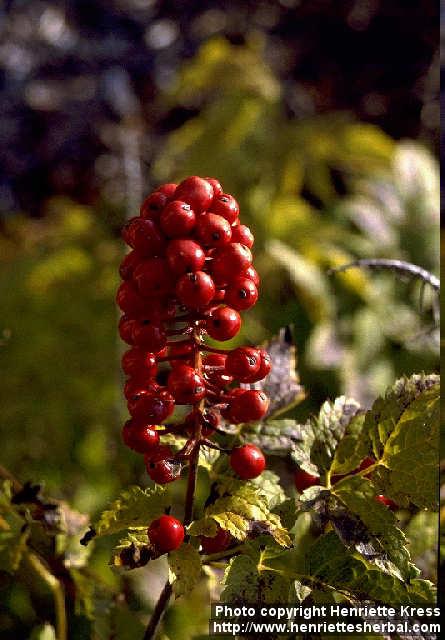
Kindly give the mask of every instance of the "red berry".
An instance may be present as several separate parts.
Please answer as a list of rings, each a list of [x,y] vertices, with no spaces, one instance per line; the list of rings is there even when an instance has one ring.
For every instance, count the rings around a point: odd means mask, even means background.
[[[157,321],[148,319],[137,320],[133,329],[133,340],[134,344],[156,354],[166,345],[167,339],[165,328]]]
[[[250,444],[246,444],[233,450],[230,456],[230,464],[232,468],[239,477],[244,480],[252,479],[257,477],[262,473],[265,468],[266,464],[265,458],[261,450],[257,446]]]
[[[232,376],[239,381],[244,382],[246,378],[250,377],[257,373],[260,367],[261,359],[259,350],[249,347],[240,347],[228,353],[225,366],[226,373]]]
[[[203,553],[208,554],[216,553],[225,550],[230,544],[232,540],[232,537],[229,532],[223,529],[219,528],[216,536],[212,537],[201,536],[200,539]]]
[[[157,551],[161,553],[166,553],[174,550],[180,547],[184,539],[184,528],[181,522],[175,518],[169,515],[162,515],[161,517],[153,521],[150,525],[147,532],[150,542]]]
[[[375,496],[375,500],[379,502],[390,509],[390,510],[395,511],[398,509],[398,505],[392,500],[388,498],[382,494]]]
[[[123,236],[127,243],[142,254],[147,257],[163,255],[165,251],[165,239],[156,223],[152,219],[134,218],[123,228]]]
[[[211,263],[211,270],[212,276],[217,284],[223,285],[231,282],[240,276],[252,263],[252,255],[249,249],[243,245],[238,243],[232,243],[218,250]]]
[[[258,298],[258,291],[253,281],[246,278],[239,278],[227,287],[225,295],[225,301],[229,305],[237,310],[245,310],[251,308],[256,302]]]
[[[136,421],[133,419],[126,422],[122,431],[122,435],[125,445],[139,453],[144,454],[156,448],[159,443],[159,433],[155,430],[154,426],[141,421]]]
[[[176,294],[181,303],[187,307],[194,309],[207,306],[213,298],[215,293],[215,286],[211,277],[206,273],[201,271],[191,273],[187,273],[181,276],[176,285]]]
[[[201,246],[192,240],[186,239],[175,239],[170,242],[167,248],[166,254],[169,266],[173,273],[180,275],[189,272],[200,271],[203,267],[205,263],[205,254]]]
[[[149,258],[140,263],[138,267],[134,270],[133,278],[141,295],[148,297],[163,297],[167,295],[172,291],[174,284],[173,276],[168,267],[168,261],[164,258],[157,257],[153,258]]]
[[[156,392],[140,391],[127,400],[128,410],[133,418],[145,420],[153,424],[159,424],[173,413],[175,403],[173,398],[169,392],[163,388]]]
[[[221,306],[213,309],[209,317],[206,321],[206,329],[209,336],[216,340],[223,341],[229,340],[235,336],[239,332],[241,325],[241,318],[239,314],[236,310],[226,306]]]
[[[258,287],[260,283],[260,279],[259,275],[252,265],[251,265],[242,273],[241,277],[246,278],[252,280],[257,288],[259,288]]]
[[[140,208],[140,214],[142,218],[146,218],[151,219],[158,221],[162,211],[168,200],[167,195],[158,190],[149,195],[143,202]]]
[[[254,237],[249,227],[240,224],[232,228],[232,242],[240,243],[250,249],[254,243]]]
[[[143,377],[132,377],[127,380],[124,385],[124,397],[128,400],[140,393],[156,393],[160,390],[160,385],[156,383],[156,381],[151,378]]]
[[[195,404],[204,398],[206,394],[205,382],[201,375],[192,367],[185,365],[178,365],[170,371],[167,384],[169,392],[172,394],[178,404]]]
[[[184,424],[186,434],[190,437],[194,436],[195,429],[200,423],[201,427],[201,435],[204,437],[208,437],[212,435],[220,423],[220,418],[216,410],[210,409],[206,409],[202,411],[199,409],[195,409],[187,415]]]
[[[158,191],[164,194],[170,199],[174,194],[177,187],[177,183],[166,183],[161,185],[160,185],[157,190]]]
[[[213,189],[214,197],[216,197],[222,194],[223,193],[223,189],[220,183],[217,179],[213,178],[210,178],[206,177],[205,180],[211,185]]]
[[[147,467],[147,472],[150,478],[157,484],[167,484],[179,478],[181,469],[180,465],[166,460],[160,460],[162,461],[148,463]]]
[[[196,213],[207,211],[211,204],[213,199],[213,189],[210,183],[203,179],[197,176],[191,176],[180,183],[177,188],[174,195],[176,200],[181,200],[188,203]]]
[[[215,198],[211,207],[210,206],[210,211],[219,215],[227,219],[231,224],[235,221],[238,216],[239,212],[239,206],[236,200],[231,195],[227,194],[221,194]]]
[[[157,371],[156,360],[154,353],[135,347],[125,352],[122,358],[122,368],[127,376],[134,377],[154,377]]]
[[[120,309],[126,314],[133,316],[143,313],[146,303],[137,290],[134,284],[130,281],[123,281],[117,290],[116,301]]]
[[[120,319],[118,328],[119,334],[122,340],[131,346],[133,344],[133,340],[132,335],[133,330],[136,320],[133,318],[123,315]]]
[[[160,444],[152,450],[151,450],[144,455],[144,462],[146,466],[151,462],[157,462],[165,460],[173,459],[174,455],[173,451],[169,445],[164,445]]]
[[[177,200],[175,200],[167,204],[161,215],[160,222],[161,227],[165,234],[172,238],[184,236],[190,233],[196,225],[196,217],[195,213],[187,203]]]
[[[205,213],[199,217],[196,227],[196,235],[205,247],[219,247],[227,244],[231,241],[232,235],[232,231],[230,225],[226,219],[221,216],[211,213]]]
[[[131,278],[135,268],[139,265],[143,258],[137,251],[133,250],[125,255],[120,265],[119,270],[120,277],[124,280],[127,280]]]
[[[168,356],[171,366],[174,366],[178,364],[191,364],[194,357],[194,346],[192,342],[188,341],[179,341],[176,343],[171,345],[168,350]],[[183,356],[189,356],[188,358],[184,358]]]
[[[225,367],[226,355],[210,353],[203,358],[203,367],[205,379],[210,383],[220,388],[223,388],[232,382],[233,378],[225,373]]]
[[[232,399],[230,399],[228,414],[232,422],[236,424],[247,422],[260,420],[267,412],[269,405],[269,400],[265,393],[259,390],[241,390],[244,392],[237,395]]]
[[[295,472],[294,478],[294,482],[297,489],[300,493],[309,487],[314,486],[320,484],[320,478],[307,472],[302,469],[300,469]]]
[[[259,349],[260,361],[260,366],[257,372],[251,376],[243,380],[243,382],[248,383],[253,383],[262,380],[270,373],[271,369],[271,360],[269,354],[263,349]]]

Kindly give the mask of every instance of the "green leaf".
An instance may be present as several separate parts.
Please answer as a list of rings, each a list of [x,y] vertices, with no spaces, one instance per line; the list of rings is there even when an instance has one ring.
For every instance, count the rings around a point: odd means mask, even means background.
[[[407,580],[418,576],[419,572],[411,562],[410,555],[406,545],[407,541],[404,534],[396,525],[396,519],[393,513],[385,506],[375,500],[376,491],[371,482],[359,476],[351,476],[337,483],[331,491],[347,509],[349,514],[353,514],[365,528],[361,533],[359,542],[355,543],[355,548],[367,558],[385,571],[394,574],[402,580]],[[348,528],[352,528],[351,523],[348,523]],[[343,520],[343,528],[347,522]]]
[[[357,554],[349,552],[334,532],[330,532],[320,537],[307,552],[307,563],[309,575],[327,585],[342,592],[346,592],[361,600],[369,599],[380,602],[391,604],[430,604],[435,602],[436,596],[434,585],[430,582],[416,578],[410,581],[404,581],[383,571]]]
[[[405,529],[405,533],[408,540],[410,553],[411,557],[415,559],[422,556],[427,553],[431,553],[433,562],[435,563],[439,532],[439,521],[437,513],[424,511],[420,511],[412,517]]]
[[[191,591],[198,582],[201,574],[201,558],[196,548],[189,544],[184,544],[176,550],[169,554],[168,559],[171,579],[173,582],[173,590],[176,597],[183,595]]]
[[[356,401],[342,396],[337,398],[334,402],[326,401],[322,406],[318,417],[307,422],[302,428],[302,443],[296,444],[291,454],[292,459],[303,469],[308,472],[317,475],[328,469],[338,444],[344,436],[349,425],[360,411],[360,407]]]
[[[302,431],[300,426],[294,419],[281,419],[262,422],[249,429],[244,428],[241,437],[242,441],[252,443],[260,447],[265,454],[269,455],[288,456],[293,449],[296,443],[301,443],[302,439]]]
[[[271,603],[288,602],[291,585],[290,579],[276,572],[265,569],[262,564],[262,556],[260,552],[255,558],[249,555],[243,555],[232,558],[225,572],[223,581],[224,587],[221,597],[222,602],[245,603]]]
[[[127,529],[137,527],[147,527],[150,522],[163,514],[168,504],[168,496],[165,488],[157,485],[153,488],[142,489],[137,486],[133,486],[122,492],[120,496],[111,504],[109,509],[103,512],[94,526],[94,530],[97,536],[109,535]]]
[[[344,475],[356,469],[360,464],[370,453],[370,446],[369,439],[363,435],[363,429],[365,417],[362,413],[355,416],[348,425],[346,433],[337,446],[331,466],[331,474]]]
[[[440,418],[439,413],[439,386],[437,376],[413,376],[408,380],[402,378],[388,395],[386,403],[379,400],[375,403],[368,418],[368,413],[364,424],[369,426],[372,442],[380,463],[373,475],[373,481],[380,491],[401,505],[407,504],[408,500],[420,508],[438,508],[438,442]]]

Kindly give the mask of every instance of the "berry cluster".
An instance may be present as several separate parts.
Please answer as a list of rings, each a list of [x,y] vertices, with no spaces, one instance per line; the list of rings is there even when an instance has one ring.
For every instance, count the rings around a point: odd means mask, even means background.
[[[131,418],[123,427],[123,439],[126,445],[143,455],[149,476],[162,485],[179,477],[183,466],[200,445],[214,445],[209,439],[217,431],[223,417],[234,424],[261,419],[267,411],[269,400],[262,391],[235,386],[236,382],[251,383],[261,380],[269,373],[271,367],[269,355],[261,348],[241,347],[228,351],[210,346],[204,342],[206,334],[217,341],[231,340],[241,328],[240,312],[252,307],[258,299],[259,277],[252,264],[253,235],[247,226],[240,224],[239,207],[233,196],[224,193],[218,180],[193,176],[178,184],[163,184],[147,197],[141,205],[140,214],[125,225],[121,235],[131,249],[120,265],[121,283],[116,300],[123,314],[119,324],[120,337],[131,347],[122,357],[122,367],[127,377],[124,390]],[[246,479],[258,476],[266,465],[261,451],[253,445],[245,445],[233,450],[230,457],[231,466],[239,477]],[[174,433],[188,438],[185,447],[176,453],[159,439],[162,433]],[[181,425],[167,423],[177,405],[190,405],[190,411]],[[166,422],[161,431],[157,426]]]

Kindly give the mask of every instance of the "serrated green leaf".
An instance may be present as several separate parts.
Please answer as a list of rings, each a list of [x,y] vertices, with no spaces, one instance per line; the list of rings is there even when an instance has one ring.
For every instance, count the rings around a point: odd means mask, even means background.
[[[199,458],[198,462],[199,466],[203,467],[209,471],[211,470],[216,462],[220,456],[220,451],[216,450],[209,447],[201,446],[199,452]]]
[[[247,555],[243,555],[232,558],[225,572],[223,581],[224,587],[221,597],[222,602],[245,603],[271,603],[288,602],[291,585],[291,580],[276,572],[264,570],[261,565],[261,556],[256,559]]]
[[[347,509],[349,513],[357,517],[364,526],[366,530],[361,533],[361,541],[354,546],[361,553],[365,544],[373,546],[373,556],[372,561],[385,571],[394,574],[402,580],[408,580],[418,576],[419,572],[411,562],[410,554],[407,548],[405,535],[396,525],[396,519],[393,513],[385,506],[375,500],[376,491],[371,482],[359,476],[351,476],[336,484],[331,491]]]
[[[201,558],[196,548],[189,544],[184,543],[176,550],[171,552],[168,557],[171,580],[173,583],[173,590],[176,597],[180,596],[191,591],[199,580],[201,572]]]
[[[370,453],[370,446],[369,439],[363,435],[363,429],[365,416],[362,414],[354,416],[348,426],[346,433],[337,446],[331,466],[331,474],[344,475],[356,469],[360,464]]]
[[[282,419],[280,420],[272,420],[260,423],[249,429],[243,429],[241,436],[242,441],[255,444],[260,447],[265,454],[270,455],[288,456],[290,451],[294,448],[295,443],[299,443],[303,440],[301,426],[292,419]]]
[[[307,565],[310,576],[342,592],[347,592],[362,600],[368,599],[389,604],[430,604],[435,602],[436,596],[434,585],[430,582],[416,578],[410,581],[403,581],[390,574],[384,572],[357,554],[349,552],[334,532],[322,535],[307,552]]]
[[[402,393],[390,399],[392,411],[388,413],[384,404],[382,410],[386,414],[378,421],[377,428],[373,428],[374,449],[379,455],[381,463],[373,473],[373,481],[380,490],[399,504],[407,504],[408,500],[420,508],[429,508],[433,509],[438,507],[438,440],[440,419],[439,410],[439,386],[436,376],[422,379],[417,383],[411,379],[406,394]]]
[[[168,496],[165,488],[157,485],[153,488],[142,489],[137,486],[133,486],[122,492],[120,496],[110,505],[110,508],[103,512],[94,526],[95,531],[97,536],[109,535],[127,529],[137,527],[146,527],[153,520],[159,517],[163,514],[168,503]]]
[[[360,406],[355,400],[340,396],[333,402],[327,401],[322,405],[318,417],[301,426],[303,442],[295,444],[291,457],[299,467],[312,474],[319,475],[329,467],[336,450],[338,444],[344,436],[349,425],[355,418],[360,410]]]

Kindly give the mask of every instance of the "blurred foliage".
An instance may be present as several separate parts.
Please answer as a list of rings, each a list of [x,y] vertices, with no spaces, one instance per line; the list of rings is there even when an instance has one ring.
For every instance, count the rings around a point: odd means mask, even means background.
[[[291,120],[284,110],[281,84],[263,60],[263,40],[255,36],[244,46],[235,46],[222,38],[210,39],[182,69],[176,88],[161,97],[156,108],[170,110],[176,103],[199,102],[199,113],[160,140],[149,183],[182,178],[187,174],[215,175],[240,202],[243,218],[255,231],[255,264],[262,278],[260,302],[245,318],[240,342],[264,341],[288,323],[295,326],[299,373],[308,398],[292,411],[302,421],[318,411],[324,400],[346,394],[365,406],[399,375],[438,369],[437,340],[432,325],[432,297],[427,288],[421,310],[419,288],[391,274],[352,270],[329,278],[327,270],[360,257],[402,258],[438,273],[438,183],[436,162],[428,151],[413,141],[395,142],[376,127],[356,121],[344,112]],[[2,452],[0,460],[22,480],[43,480],[51,496],[70,500],[74,507],[92,514],[131,483],[147,484],[140,459],[120,445],[120,428],[123,416],[118,367],[117,315],[114,302],[122,246],[101,212],[56,198],[48,203],[47,214],[40,222],[13,216],[4,221],[0,244],[0,293],[3,303],[0,331],[0,356],[5,374],[0,388]],[[127,602],[113,601],[111,616],[103,616],[103,628],[95,631],[98,638],[139,632],[140,621],[151,607],[165,567],[139,571],[133,578],[117,578],[106,565],[111,547],[98,542],[90,563],[108,589],[128,591]],[[206,630],[207,620],[203,603],[217,588],[210,582],[170,609],[163,628],[169,637],[184,640]],[[6,639],[25,636],[35,622],[36,588],[7,584],[9,613],[1,612]],[[420,559],[429,553],[416,536],[414,523],[408,535]],[[173,489],[174,507],[180,505],[185,488],[182,479]],[[292,466],[281,467],[284,486],[290,487]],[[207,495],[206,477],[200,477],[198,498]],[[433,541],[431,521],[417,520]],[[52,629],[44,624],[36,637],[51,637]],[[86,629],[78,627],[72,638],[87,638]]]

